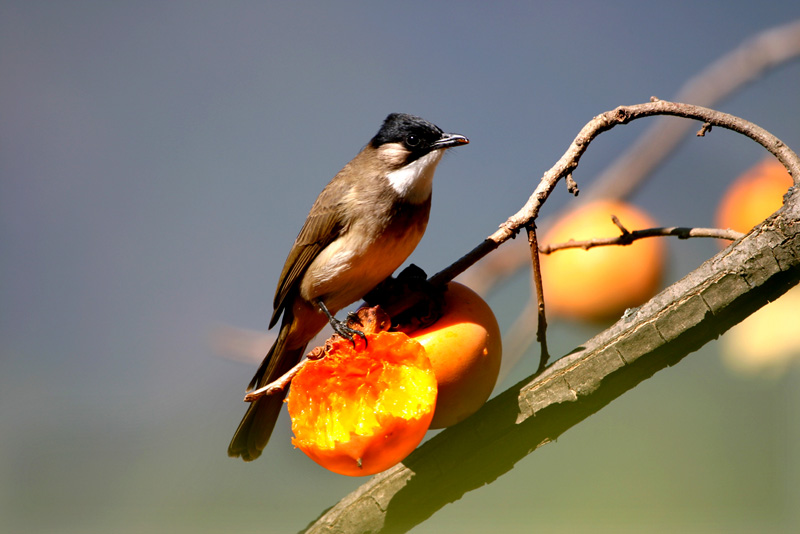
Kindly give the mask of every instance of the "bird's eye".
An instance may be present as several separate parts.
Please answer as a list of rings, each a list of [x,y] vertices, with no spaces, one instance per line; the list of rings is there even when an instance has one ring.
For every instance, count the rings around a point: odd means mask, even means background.
[[[415,135],[410,135],[405,139],[405,144],[409,147],[415,147],[419,145],[420,141],[419,137]]]

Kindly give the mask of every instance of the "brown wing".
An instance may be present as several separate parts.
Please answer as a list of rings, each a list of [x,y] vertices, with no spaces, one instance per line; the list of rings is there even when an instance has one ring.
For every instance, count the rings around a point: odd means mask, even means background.
[[[340,216],[339,203],[335,201],[329,184],[318,197],[288,256],[281,274],[274,299],[274,312],[270,322],[270,329],[277,321],[287,303],[287,297],[295,288],[305,271],[318,254],[339,235],[343,227],[342,220]]]

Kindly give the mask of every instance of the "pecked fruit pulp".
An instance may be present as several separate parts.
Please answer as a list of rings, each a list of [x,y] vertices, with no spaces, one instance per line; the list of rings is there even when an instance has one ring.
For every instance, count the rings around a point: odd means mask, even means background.
[[[293,380],[287,401],[294,434],[293,443],[315,461],[330,470],[344,475],[363,476],[382,471],[403,460],[421,441],[431,422],[437,398],[437,383],[429,360],[420,344],[399,332],[368,333],[366,348],[359,340],[357,349],[347,340],[339,338],[333,340],[324,358],[308,362]]]

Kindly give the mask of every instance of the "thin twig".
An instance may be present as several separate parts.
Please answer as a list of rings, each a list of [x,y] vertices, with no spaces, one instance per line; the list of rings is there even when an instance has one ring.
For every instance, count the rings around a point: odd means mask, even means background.
[[[315,347],[304,358],[282,376],[260,388],[246,394],[244,398],[244,402],[252,402],[263,396],[273,394],[284,391],[290,384],[293,379],[298,373],[309,361],[316,360],[324,357],[325,352],[322,347]]]
[[[263,396],[273,394],[284,391],[289,385],[294,377],[305,365],[308,360],[303,359],[293,367],[285,374],[274,381],[260,388],[246,394],[244,398],[244,402],[252,402]]]
[[[544,296],[539,254],[539,249],[535,225],[527,226],[528,239],[532,265],[532,274],[537,297],[537,340],[540,344],[540,359],[536,374],[541,373],[545,368],[549,360],[549,354],[546,335],[547,325]]]
[[[539,251],[544,254],[549,254],[555,251],[572,248],[581,248],[585,250],[595,247],[613,245],[628,245],[637,240],[650,237],[675,236],[680,239],[697,238],[713,238],[724,239],[733,241],[744,236],[745,234],[729,229],[674,227],[660,227],[631,231],[627,231],[619,236],[606,238],[596,238],[578,241],[572,240],[562,243],[544,245],[540,246]]]
[[[616,215],[612,214],[611,219],[613,223],[621,232],[622,236],[624,236],[630,233],[628,229],[624,226]]]

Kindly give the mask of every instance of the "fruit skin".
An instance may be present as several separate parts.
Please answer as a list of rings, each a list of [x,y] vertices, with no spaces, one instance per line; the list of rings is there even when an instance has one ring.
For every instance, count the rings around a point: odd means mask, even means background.
[[[549,315],[587,321],[603,322],[618,317],[628,308],[640,305],[656,294],[661,284],[664,266],[665,246],[663,238],[654,237],[638,240],[628,246],[601,246],[586,250],[579,248],[560,250],[540,257],[546,309]],[[539,240],[543,244],[555,244],[574,240],[579,241],[588,239],[619,236],[621,232],[611,219],[611,215],[616,215],[624,227],[630,231],[658,226],[646,213],[631,205],[620,201],[601,200],[584,205],[562,219]]]
[[[724,195],[718,208],[715,219],[716,226],[720,228],[728,228],[741,232],[747,232],[781,207],[784,195],[792,185],[792,179],[785,167],[777,160],[771,157],[760,162],[746,171],[733,182]],[[729,242],[725,241],[720,244],[727,246]]]
[[[381,472],[401,461],[412,452],[423,438],[432,419],[436,400],[437,384],[430,362],[422,346],[403,333],[380,332],[367,334],[367,348],[359,341],[357,351],[350,342],[337,337],[330,341],[323,359],[309,360],[294,378],[287,401],[294,434],[293,443],[317,463],[334,472],[350,476],[364,476]]]
[[[456,424],[475,412],[485,403],[494,388],[499,372],[502,355],[502,344],[499,327],[491,308],[479,295],[463,284],[452,282],[447,285],[442,317],[431,326],[414,332],[411,336],[423,345],[430,360],[438,383],[438,397],[431,428],[442,428]]]

